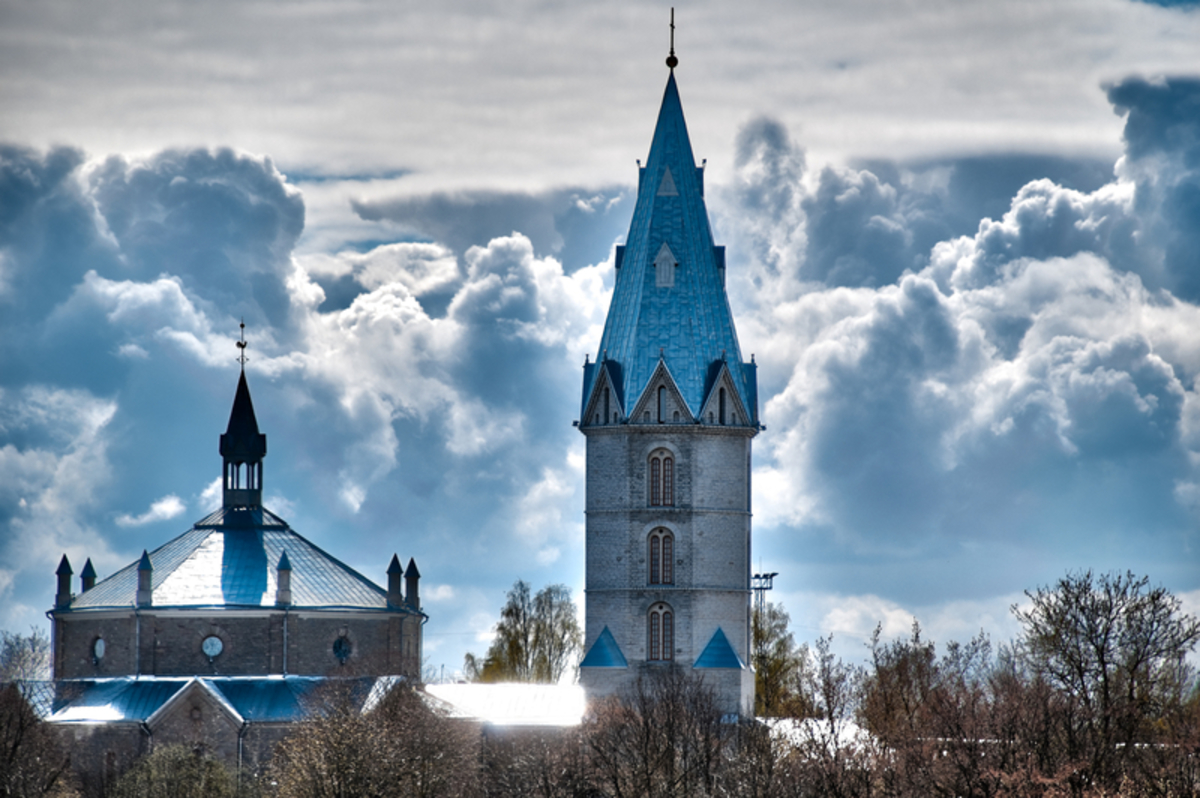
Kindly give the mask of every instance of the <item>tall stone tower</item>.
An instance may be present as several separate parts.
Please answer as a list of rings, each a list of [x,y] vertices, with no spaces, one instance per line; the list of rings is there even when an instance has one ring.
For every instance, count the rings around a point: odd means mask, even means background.
[[[676,62],[672,47],[671,68],[647,161],[640,169],[637,200],[625,245],[615,249],[615,288],[596,362],[585,363],[580,429],[587,438],[586,483],[586,633],[580,680],[591,696],[617,691],[646,669],[676,665],[696,671],[715,690],[727,713],[752,714],[755,682],[750,667],[751,442],[759,430],[755,363],[743,363],[725,290],[725,251],[713,242],[704,198],[703,167],[696,167],[673,71]]]

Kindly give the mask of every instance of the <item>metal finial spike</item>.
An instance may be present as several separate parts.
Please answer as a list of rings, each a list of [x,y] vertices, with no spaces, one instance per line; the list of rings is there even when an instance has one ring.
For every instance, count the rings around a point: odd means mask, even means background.
[[[672,71],[678,64],[678,59],[675,55],[674,44],[674,35],[675,31],[674,16],[674,9],[672,6],[671,11],[670,34],[670,53],[666,60],[666,64]]]
[[[243,373],[247,359],[245,352],[246,348],[248,345],[245,339],[245,328],[244,319],[242,319],[240,325],[240,339],[236,342],[239,352],[238,362],[240,363]]]

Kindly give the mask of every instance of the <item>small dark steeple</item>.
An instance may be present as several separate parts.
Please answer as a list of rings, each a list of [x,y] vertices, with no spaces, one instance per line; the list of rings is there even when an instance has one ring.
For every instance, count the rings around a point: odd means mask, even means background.
[[[57,587],[55,603],[57,608],[67,607],[70,603],[72,598],[70,591],[70,582],[73,571],[66,555],[64,554],[56,571],[57,579]]]
[[[291,568],[289,560],[285,549],[281,554],[277,567],[277,580],[276,605],[282,607],[290,606],[292,603],[292,598],[290,586]]]
[[[415,562],[415,558],[411,558],[405,573],[407,603],[412,610],[420,610],[419,585],[420,573]]]
[[[81,574],[81,593],[91,589],[95,584],[97,576],[96,572],[91,562],[90,558],[88,558]]]
[[[244,370],[245,358],[244,322],[242,327],[242,339],[237,342],[241,354],[239,358],[242,368],[227,429],[220,439],[220,453],[224,461],[223,484],[223,505],[226,509],[260,507],[262,500],[262,459],[267,452],[266,435],[259,432],[255,414]]]
[[[153,567],[147,551],[144,549],[137,568],[138,574],[138,587],[136,597],[136,604],[140,607],[150,606],[152,603],[152,577]]]
[[[387,600],[390,608],[400,608],[404,601],[402,589],[402,581],[404,574],[404,570],[396,554],[394,554],[387,571],[388,579],[388,589]]]

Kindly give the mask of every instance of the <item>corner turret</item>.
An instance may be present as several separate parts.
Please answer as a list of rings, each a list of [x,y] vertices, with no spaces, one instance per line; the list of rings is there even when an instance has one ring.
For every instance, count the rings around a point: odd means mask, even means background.
[[[137,569],[138,586],[136,596],[136,606],[141,607],[152,606],[152,593],[153,587],[152,583],[153,567],[147,551],[143,550]]]
[[[62,608],[66,607],[70,604],[72,597],[70,590],[70,582],[73,571],[66,554],[64,554],[56,571],[57,581],[57,587],[55,603],[56,608]]]

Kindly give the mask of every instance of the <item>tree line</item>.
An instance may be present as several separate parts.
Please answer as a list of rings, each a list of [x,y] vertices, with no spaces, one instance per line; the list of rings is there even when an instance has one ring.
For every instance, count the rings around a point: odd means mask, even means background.
[[[996,647],[984,635],[938,648],[915,623],[907,638],[886,642],[877,629],[866,664],[846,663],[831,653],[830,637],[796,646],[783,607],[768,605],[753,620],[759,719],[732,723],[720,713],[713,693],[695,671],[677,666],[646,667],[623,693],[593,702],[578,728],[546,730],[496,730],[445,717],[415,687],[401,686],[365,714],[347,685],[331,684],[312,713],[280,744],[269,766],[260,774],[233,774],[187,750],[156,750],[109,791],[116,798],[219,796],[254,798],[315,798],[417,796],[592,798],[718,796],[731,798],[960,796],[1029,798],[1200,795],[1200,686],[1187,658],[1200,639],[1200,625],[1169,592],[1133,575],[1081,572],[1027,593],[1028,601],[1013,609],[1023,631],[1016,641]],[[69,777],[52,769],[62,758],[44,755],[45,779],[27,767],[19,780],[7,761],[2,795],[72,795]],[[507,635],[498,635],[483,663],[521,663],[527,678],[554,676],[534,652],[504,660],[502,651],[523,651]],[[536,598],[517,585],[507,598],[522,612],[502,614],[502,623],[537,617]]]

